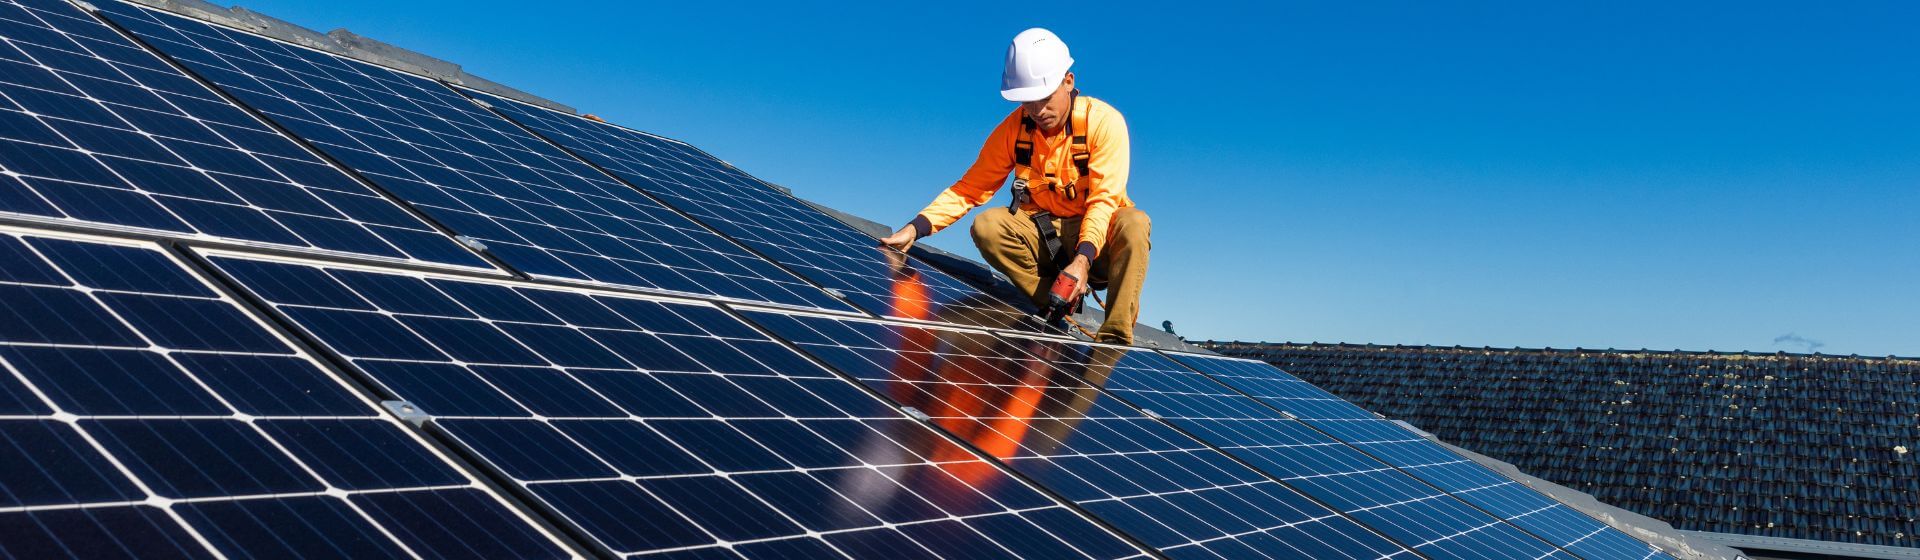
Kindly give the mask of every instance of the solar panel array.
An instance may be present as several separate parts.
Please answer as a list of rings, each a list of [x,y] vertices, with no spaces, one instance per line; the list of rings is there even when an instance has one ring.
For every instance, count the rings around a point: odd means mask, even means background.
[[[0,212],[51,219],[56,223],[128,227],[207,238],[356,253],[369,256],[492,268],[484,261],[406,211],[85,13],[57,0],[22,0],[0,3],[0,176]]]
[[[570,156],[432,80],[125,3],[107,1],[100,6],[112,20],[132,30],[150,44],[376,184],[461,234],[481,241],[493,255],[527,275],[819,308],[851,310],[846,304]]]
[[[841,292],[863,309],[887,317],[938,321],[987,327],[1033,329],[1028,313],[906,255],[889,254],[874,238],[725,163],[684,143],[491,95],[465,90],[518,122],[633,185],[666,199],[669,203],[821,285]]]
[[[748,557],[853,556],[1121,558],[1141,552],[879,400],[711,305],[665,302],[517,285],[216,256],[212,262],[396,397],[414,405],[457,445],[608,552],[619,555],[724,548]]]
[[[0,0],[0,348],[0,558],[84,557],[747,558],[1642,558],[1648,547],[1344,404],[1237,362],[1032,337],[1036,322],[1018,307],[905,255],[875,249],[876,240],[692,146],[134,4],[106,0],[97,8],[48,0]]]
[[[1104,387],[1126,401],[1149,410],[1178,427],[1220,447],[1223,451],[1431,556],[1494,558],[1538,558],[1556,556],[1553,547],[1471,508],[1334,440],[1197,374],[1159,354],[1073,344],[1036,342],[1050,347],[1048,351],[1074,363],[1107,362]],[[1102,358],[1101,353],[1125,354]]]
[[[1303,381],[1264,362],[1202,355],[1174,354],[1174,358],[1245,395],[1253,397],[1328,436],[1350,444],[1355,449],[1408,475],[1449,493],[1538,536],[1585,557],[1626,558],[1665,557],[1664,553],[1471,461],[1411,431]]]
[[[807,352],[903,405],[919,409],[938,425],[1120,529],[1173,557],[1374,558],[1412,556],[1407,550],[1116,399],[1109,398],[1082,377],[1099,378],[1097,366],[1079,371],[1060,366],[1055,356],[1027,354],[1021,343],[978,332],[766,313],[748,313],[750,318]]]
[[[154,246],[0,232],[0,383],[0,557],[172,558],[333,556],[344,557],[564,557],[567,553],[495,494],[226,297]]]

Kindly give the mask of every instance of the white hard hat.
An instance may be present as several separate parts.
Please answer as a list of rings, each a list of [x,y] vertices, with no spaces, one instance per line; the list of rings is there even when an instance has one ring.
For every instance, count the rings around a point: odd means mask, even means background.
[[[1036,101],[1047,97],[1059,87],[1073,62],[1066,44],[1050,31],[1040,28],[1031,28],[1015,36],[1008,50],[1002,80],[1001,93],[1006,100],[1017,102]]]

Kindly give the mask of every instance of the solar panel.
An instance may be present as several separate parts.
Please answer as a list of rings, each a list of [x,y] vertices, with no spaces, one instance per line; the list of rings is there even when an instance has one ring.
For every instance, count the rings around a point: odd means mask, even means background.
[[[58,0],[10,0],[0,3],[0,176],[0,213],[42,222],[163,232],[189,237],[351,253],[373,257],[492,269],[489,264],[425,222],[344,173],[72,5]]]
[[[1129,403],[1150,411],[1194,436],[1423,553],[1434,558],[1539,558],[1554,555],[1556,549],[1403,473],[1397,471],[1217,383],[1157,353],[1075,343],[1033,342],[1060,362],[1082,364],[1104,363],[1104,388]]]
[[[1280,410],[1312,426],[1316,432],[1347,443],[1367,455],[1512,523],[1528,532],[1585,558],[1669,558],[1657,549],[1501,475],[1392,422],[1379,417],[1264,362],[1200,355],[1167,353],[1175,359],[1242,393],[1271,405],[1263,410]]]
[[[233,253],[213,253],[209,261],[381,387],[431,418],[430,425],[600,548],[617,555],[674,552],[777,558],[842,554],[873,558],[966,557],[1116,558],[1142,555],[1130,544],[852,384],[784,347],[716,307],[514,283],[243,258]]]
[[[1117,528],[1175,558],[1358,558],[1415,557],[1410,551],[1179,432],[1080,380],[1104,377],[1099,367],[1074,368],[1051,361],[1049,346],[972,331],[750,311],[745,315],[819,360],[833,366],[902,405],[923,411],[935,424]]]
[[[496,96],[462,89],[512,119],[617,177],[648,192],[822,286],[837,290],[863,309],[880,316],[1033,331],[1037,328],[1026,312],[915,259],[880,248],[878,240],[685,143]]]
[[[555,540],[370,402],[188,270],[175,258],[151,245],[0,230],[0,410],[0,558],[404,557],[439,558],[570,556]]]
[[[359,173],[460,234],[481,241],[492,255],[530,276],[850,312],[855,309],[633,189],[584,164],[433,80],[117,1],[101,2],[103,13],[161,51]]]

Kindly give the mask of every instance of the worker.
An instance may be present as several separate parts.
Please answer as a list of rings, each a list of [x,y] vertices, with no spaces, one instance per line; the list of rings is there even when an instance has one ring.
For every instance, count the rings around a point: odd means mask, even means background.
[[[1050,31],[1034,27],[1015,36],[1007,52],[1001,86],[1001,96],[1020,105],[991,132],[971,168],[906,225],[881,241],[885,245],[903,252],[919,239],[942,230],[993,197],[1011,173],[1015,174],[1013,203],[1006,209],[986,209],[974,219],[970,232],[985,261],[1004,274],[1042,310],[1049,306],[1049,292],[1057,275],[1066,274],[1078,281],[1070,301],[1078,301],[1092,286],[1107,284],[1106,318],[1094,338],[1104,342],[1130,344],[1148,264],[1150,222],[1147,215],[1134,207],[1126,192],[1129,169],[1129,135],[1121,113],[1106,103],[1078,92],[1068,46]]]

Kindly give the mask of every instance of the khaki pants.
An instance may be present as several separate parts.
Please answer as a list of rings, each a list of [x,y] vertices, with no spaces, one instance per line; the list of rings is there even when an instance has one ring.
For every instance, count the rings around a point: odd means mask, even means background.
[[[1147,215],[1136,208],[1122,208],[1115,211],[1110,221],[1105,244],[1097,258],[1089,266],[1090,281],[1108,283],[1106,318],[1095,337],[1104,342],[1131,343],[1134,325],[1139,315],[1139,299],[1148,268],[1151,223]],[[1009,212],[1004,208],[987,208],[974,217],[971,233],[985,261],[1010,279],[1017,288],[1030,295],[1037,306],[1044,307],[1048,301],[1047,291],[1058,270],[1053,262],[1041,262],[1042,243],[1038,229],[1027,211]],[[1080,217],[1056,218],[1052,221],[1061,238],[1061,251],[1071,253],[1079,243]]]

